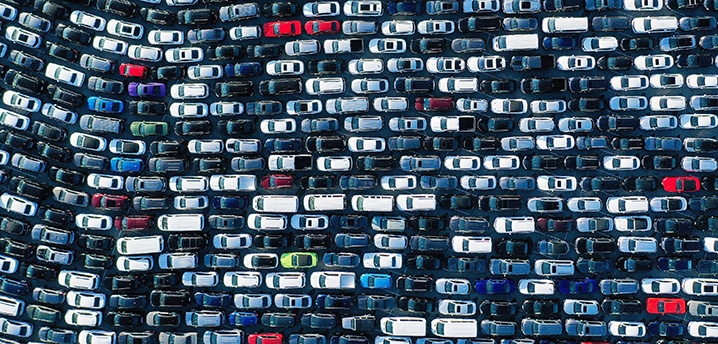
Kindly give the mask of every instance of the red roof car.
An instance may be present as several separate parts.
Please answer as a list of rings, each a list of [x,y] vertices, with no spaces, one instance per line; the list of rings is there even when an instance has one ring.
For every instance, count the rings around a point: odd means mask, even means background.
[[[262,188],[268,189],[272,189],[289,188],[293,187],[293,176],[289,175],[279,174],[271,174],[273,175],[264,176],[261,180],[261,184]]]
[[[248,336],[248,344],[282,344],[283,338],[282,334],[276,333],[263,333],[259,334],[252,334]]]
[[[646,309],[649,314],[685,314],[686,310],[686,303],[684,299],[678,298],[646,298]]]
[[[130,77],[145,78],[149,75],[149,68],[145,66],[138,65],[126,63],[124,63],[119,66],[119,72],[122,76],[126,77]]]
[[[305,23],[304,28],[307,34],[313,35],[322,34],[334,34],[339,33],[340,29],[340,25],[339,21],[333,20],[329,21],[321,20],[312,20]]]
[[[278,37],[297,36],[301,34],[301,25],[300,21],[279,21],[273,22],[265,23],[263,27],[263,32],[265,37]]]
[[[690,176],[682,176],[680,177],[666,177],[662,179],[662,185],[665,191],[670,192],[694,192],[700,190],[700,179],[696,177]]]
[[[125,208],[126,203],[129,199],[129,197],[125,195],[111,195],[98,193],[93,195],[91,202],[92,206],[96,208],[104,209],[109,210],[121,210]]]
[[[454,109],[454,103],[453,98],[448,97],[444,98],[422,98],[420,97],[415,99],[415,106],[416,110],[421,111],[450,111]]]
[[[143,215],[137,215],[133,216],[119,216],[115,218],[114,223],[115,228],[122,230],[140,230],[147,229],[151,226],[152,222],[152,217]]]

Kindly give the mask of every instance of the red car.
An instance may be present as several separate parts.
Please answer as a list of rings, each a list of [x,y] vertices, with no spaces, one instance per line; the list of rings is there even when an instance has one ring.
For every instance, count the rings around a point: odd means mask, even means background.
[[[119,72],[122,76],[126,77],[130,77],[145,78],[149,75],[149,68],[145,66],[138,65],[126,63],[122,63],[119,67]]]
[[[142,230],[147,229],[151,226],[152,222],[152,216],[136,215],[134,216],[119,216],[115,218],[114,223],[115,228],[122,230]]]
[[[263,27],[263,32],[265,37],[280,37],[297,36],[301,34],[301,25],[300,21],[279,21],[273,22],[265,23]]]
[[[339,21],[333,20],[329,21],[319,20],[312,20],[305,23],[304,27],[307,34],[313,35],[324,34],[334,34],[339,33],[340,29],[340,25]]]
[[[93,195],[91,202],[92,206],[96,208],[108,210],[120,210],[124,209],[129,199],[129,197],[125,195],[111,195],[98,193]]]
[[[700,190],[700,179],[696,177],[690,176],[684,176],[680,177],[666,177],[662,179],[662,185],[665,191],[670,192],[674,192],[678,193],[683,192],[694,192]]]
[[[678,298],[646,298],[646,309],[649,314],[686,314],[686,303],[684,299]]]
[[[454,109],[454,102],[453,98],[449,97],[443,98],[422,98],[420,97],[415,99],[415,106],[416,110],[421,111],[450,111]]]
[[[266,189],[272,189],[289,188],[293,187],[293,176],[289,175],[279,174],[271,174],[273,175],[264,176],[261,180],[261,186]]]
[[[248,336],[248,344],[282,344],[283,338],[282,334],[276,333],[263,333],[259,334],[252,334]]]

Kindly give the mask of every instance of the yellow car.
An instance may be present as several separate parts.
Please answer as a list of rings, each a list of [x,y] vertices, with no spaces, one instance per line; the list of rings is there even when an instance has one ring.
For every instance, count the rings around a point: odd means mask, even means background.
[[[316,253],[306,252],[291,252],[282,254],[280,258],[280,262],[283,268],[311,268],[316,266],[318,261],[318,257]]]

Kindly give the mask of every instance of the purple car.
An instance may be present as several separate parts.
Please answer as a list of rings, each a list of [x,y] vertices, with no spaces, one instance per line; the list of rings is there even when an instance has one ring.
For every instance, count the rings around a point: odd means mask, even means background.
[[[166,92],[166,88],[164,84],[156,82],[145,83],[131,82],[128,86],[128,92],[130,96],[139,97],[148,97],[163,98]]]

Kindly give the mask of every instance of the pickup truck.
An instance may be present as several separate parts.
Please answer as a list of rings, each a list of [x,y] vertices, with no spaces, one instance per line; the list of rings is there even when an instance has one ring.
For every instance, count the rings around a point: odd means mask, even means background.
[[[476,127],[476,121],[474,117],[470,116],[435,116],[431,118],[430,124],[432,132],[471,132],[475,131]]]
[[[550,69],[555,68],[556,64],[556,58],[552,55],[536,55],[532,56],[513,56],[510,64],[512,69],[519,71]]]
[[[356,277],[355,273],[327,271],[319,271],[311,274],[310,281],[312,287],[318,289],[354,289]]]
[[[324,42],[324,52],[327,54],[352,53],[359,53],[364,51],[364,43],[362,39],[354,38],[356,39],[329,39]]]
[[[375,329],[375,324],[376,320],[374,316],[367,314],[368,315],[356,316],[342,318],[342,328],[350,330],[357,332],[366,332],[371,331]]]

